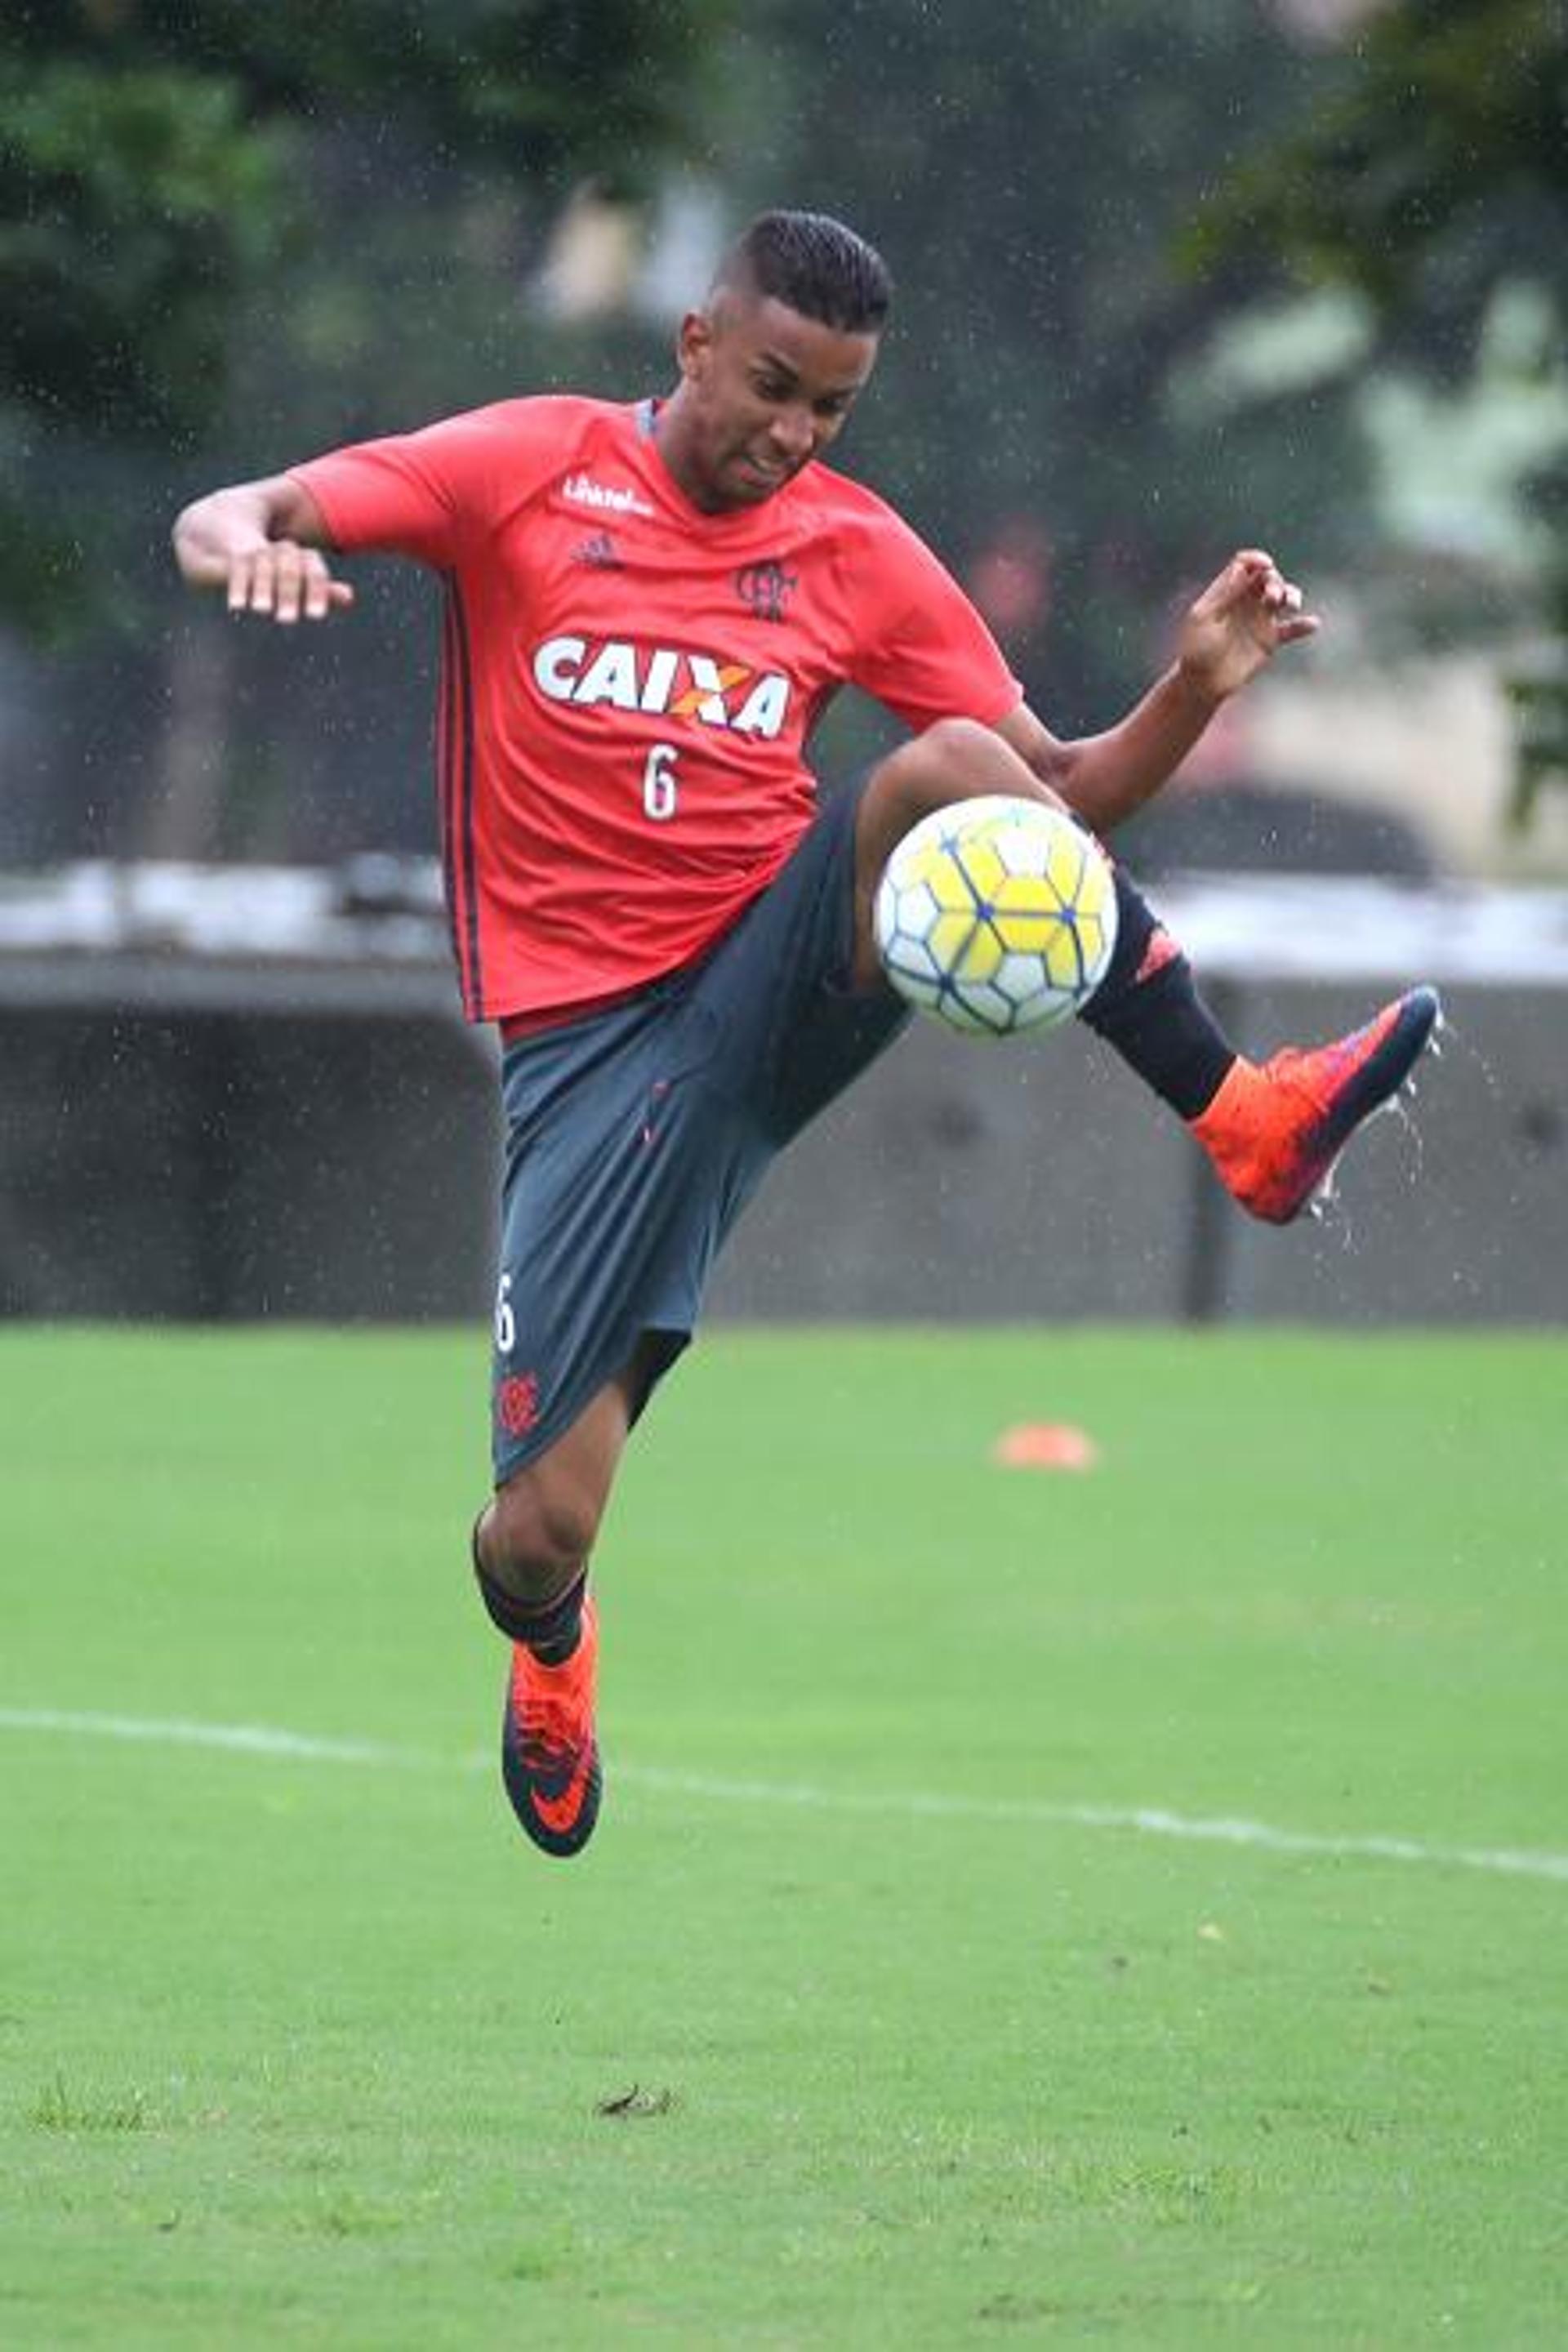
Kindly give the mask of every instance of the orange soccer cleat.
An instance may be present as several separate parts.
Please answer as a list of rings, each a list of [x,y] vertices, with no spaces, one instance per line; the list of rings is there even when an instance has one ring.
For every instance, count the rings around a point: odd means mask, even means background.
[[[503,1718],[502,1775],[510,1800],[523,1832],[548,1854],[567,1858],[580,1852],[593,1833],[599,1810],[602,1777],[595,1725],[597,1643],[597,1612],[591,1598],[584,1602],[580,1640],[569,1658],[558,1665],[544,1665],[521,1643],[514,1643]]]
[[[1272,1223],[1287,1224],[1326,1191],[1335,1162],[1358,1126],[1396,1094],[1426,1045],[1442,1012],[1437,991],[1425,985],[1411,989],[1352,1034],[1311,1050],[1284,1049],[1260,1066],[1238,1058],[1205,1110],[1188,1123],[1229,1192],[1251,1214]]]

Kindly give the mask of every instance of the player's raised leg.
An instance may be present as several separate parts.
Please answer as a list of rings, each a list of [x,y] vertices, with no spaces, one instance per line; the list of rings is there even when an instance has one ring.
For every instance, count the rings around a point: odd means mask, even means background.
[[[1120,865],[1115,866],[1119,933],[1110,968],[1081,1016],[1185,1122],[1228,1192],[1247,1213],[1272,1223],[1290,1223],[1321,1193],[1339,1155],[1358,1128],[1403,1087],[1440,1019],[1440,999],[1428,985],[1411,989],[1352,1034],[1313,1049],[1287,1048],[1259,1066],[1239,1055],[1200,994],[1186,958]],[[875,985],[879,971],[873,913],[877,887],[890,851],[912,825],[939,806],[992,793],[1058,800],[1026,761],[990,730],[968,722],[948,720],[901,747],[874,772],[863,794],[857,834],[856,975],[860,986]]]

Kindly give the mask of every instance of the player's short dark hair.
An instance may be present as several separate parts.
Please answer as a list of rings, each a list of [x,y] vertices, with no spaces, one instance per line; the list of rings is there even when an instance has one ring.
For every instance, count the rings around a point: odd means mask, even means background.
[[[731,247],[720,267],[716,285],[744,284],[807,318],[844,333],[880,333],[890,310],[894,284],[881,256],[852,229],[828,215],[795,210],[772,210],[756,216]]]

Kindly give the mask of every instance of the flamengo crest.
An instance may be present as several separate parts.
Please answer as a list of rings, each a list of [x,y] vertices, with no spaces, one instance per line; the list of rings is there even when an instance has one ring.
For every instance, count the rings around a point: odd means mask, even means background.
[[[777,559],[763,559],[741,567],[734,575],[737,594],[758,619],[777,623],[784,619],[787,600],[798,584],[797,576],[788,572]]]

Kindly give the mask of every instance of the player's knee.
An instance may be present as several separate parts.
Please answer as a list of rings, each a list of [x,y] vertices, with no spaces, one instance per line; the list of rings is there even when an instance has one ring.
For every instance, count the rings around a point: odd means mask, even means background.
[[[993,730],[973,719],[952,716],[937,721],[914,739],[913,746],[940,773],[964,776],[979,766],[991,772],[998,740]]]
[[[982,793],[1004,790],[1012,774],[1012,756],[992,730],[967,719],[949,718],[936,722],[889,757],[883,770],[888,793],[905,828],[938,808]]]
[[[909,789],[932,807],[963,797],[974,789],[991,789],[995,773],[998,740],[992,730],[967,719],[949,718],[937,721],[902,748],[896,757],[905,764]]]
[[[499,1581],[520,1598],[531,1600],[551,1597],[587,1559],[596,1536],[600,1514],[598,1502],[575,1484],[531,1468],[521,1473],[497,1490],[486,1526],[484,1542],[487,1566]]]

